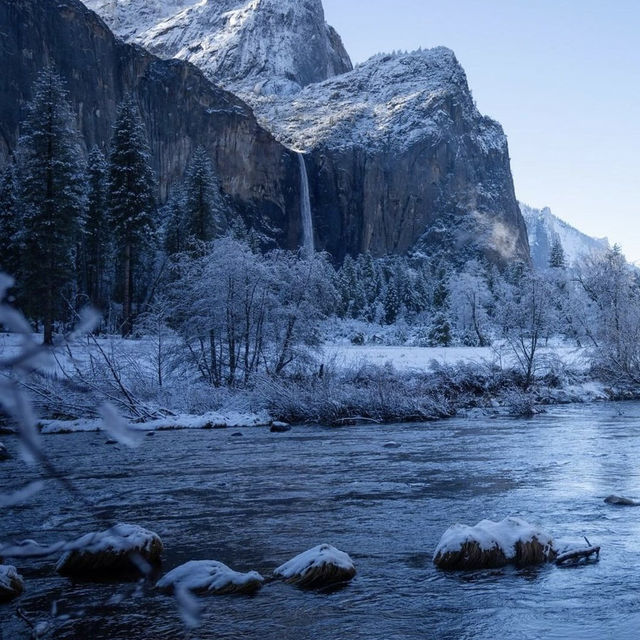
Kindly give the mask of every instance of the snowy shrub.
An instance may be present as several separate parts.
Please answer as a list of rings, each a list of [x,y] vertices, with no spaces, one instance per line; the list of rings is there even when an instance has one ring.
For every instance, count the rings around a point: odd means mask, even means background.
[[[293,362],[305,358],[308,350],[318,346],[317,322],[333,308],[335,294],[331,280],[331,269],[325,257],[319,254],[306,261],[289,252],[275,251],[265,255],[254,252],[247,244],[229,237],[225,237],[208,244],[206,253],[200,258],[183,254],[176,260],[169,296],[172,305],[171,322],[183,346],[175,361],[178,366],[188,365],[212,386],[247,386],[259,371],[279,377]]]
[[[530,417],[534,415],[538,412],[535,406],[535,397],[531,392],[525,391],[519,388],[513,387],[504,392],[503,397],[504,403],[508,410],[509,414],[514,417]]]

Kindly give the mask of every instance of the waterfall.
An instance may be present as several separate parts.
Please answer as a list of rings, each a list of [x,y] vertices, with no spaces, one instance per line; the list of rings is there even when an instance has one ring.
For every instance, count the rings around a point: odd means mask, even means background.
[[[300,204],[303,236],[303,254],[305,258],[309,258],[313,256],[315,250],[314,245],[314,237],[308,178],[304,156],[301,152],[297,152],[300,169],[300,178],[301,200]]]

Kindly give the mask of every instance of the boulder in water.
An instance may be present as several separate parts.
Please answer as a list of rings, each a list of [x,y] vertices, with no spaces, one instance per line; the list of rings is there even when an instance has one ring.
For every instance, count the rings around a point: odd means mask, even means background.
[[[8,460],[11,457],[6,447],[3,443],[0,443],[0,461]]]
[[[610,495],[605,498],[604,502],[608,504],[619,506],[640,506],[640,502],[634,500],[623,496],[614,495]]]
[[[156,587],[170,593],[179,588],[183,588],[195,593],[204,593],[216,595],[233,594],[252,594],[259,590],[264,582],[264,578],[257,572],[240,573],[233,570],[221,562],[203,560],[205,561],[190,561],[170,571],[157,582]]]
[[[473,527],[457,524],[449,528],[443,535],[434,553],[434,562],[438,568],[448,570],[472,570],[501,567],[511,563],[520,566],[540,564],[554,561],[556,554],[551,537],[536,527],[519,518],[510,517],[500,522],[484,520]]]
[[[24,583],[23,579],[18,573],[15,567],[10,565],[0,565],[0,603],[8,602],[19,596],[24,590]]]
[[[299,555],[277,568],[274,572],[274,577],[279,578],[291,584],[304,588],[322,588],[350,581],[356,574],[356,569],[349,555],[328,544],[322,544]]]
[[[287,432],[291,430],[291,426],[287,423],[278,421],[274,421],[271,425],[270,430],[273,433],[283,433]]]
[[[100,577],[105,575],[138,574],[144,573],[144,563],[159,564],[163,546],[158,535],[137,525],[117,524],[109,530],[86,534],[72,544],[72,550],[67,551],[60,559],[56,567],[57,572],[63,575],[89,578]]]

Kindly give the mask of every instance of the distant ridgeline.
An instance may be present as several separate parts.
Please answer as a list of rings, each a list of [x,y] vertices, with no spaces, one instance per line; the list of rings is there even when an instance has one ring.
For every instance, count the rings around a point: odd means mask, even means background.
[[[583,258],[591,256],[599,257],[605,254],[609,247],[609,242],[607,238],[593,238],[579,231],[553,214],[549,208],[536,209],[520,202],[520,207],[527,226],[533,267],[543,269],[549,266],[554,245],[560,245],[567,266],[574,266]]]
[[[477,112],[463,70],[450,50],[442,48],[403,54],[379,55],[354,69],[337,33],[326,24],[321,0],[210,1],[86,0],[87,7],[77,0],[4,0],[0,6],[3,70],[0,80],[0,166],[16,147],[23,110],[38,70],[51,63],[66,82],[87,154],[94,144],[107,151],[118,103],[130,93],[139,106],[149,140],[161,201],[166,200],[173,185],[180,181],[196,147],[201,144],[210,156],[220,187],[235,214],[268,245],[295,249],[304,243],[305,205],[310,204],[315,249],[329,251],[337,261],[369,250],[375,256],[411,252],[429,255],[440,252],[460,261],[481,256],[498,265],[530,260],[527,233],[515,196],[506,138],[500,125]],[[303,197],[300,161],[293,150],[303,151],[310,198]],[[90,9],[97,11],[117,35],[146,49],[119,41]]]

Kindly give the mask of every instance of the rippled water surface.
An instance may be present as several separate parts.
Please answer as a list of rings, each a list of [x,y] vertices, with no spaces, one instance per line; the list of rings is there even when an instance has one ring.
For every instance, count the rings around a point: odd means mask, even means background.
[[[71,616],[47,637],[87,639],[261,638],[270,639],[549,638],[640,638],[640,509],[608,506],[602,500],[610,493],[640,496],[640,403],[554,408],[536,419],[457,419],[423,425],[362,426],[339,429],[301,427],[283,435],[261,429],[166,432],[145,439],[142,447],[133,451],[106,445],[104,434],[48,435],[43,442],[52,459],[95,501],[102,517],[141,525],[160,533],[165,545],[164,570],[191,559],[218,559],[239,570],[255,569],[265,574],[297,553],[325,541],[350,553],[358,568],[357,578],[344,590],[330,594],[303,592],[280,583],[267,584],[255,597],[206,597],[202,628],[186,633],[173,599],[155,592],[148,586],[74,583],[53,573],[55,559],[20,564],[28,588],[21,600],[0,607],[1,639],[29,638],[29,627],[15,615],[18,605],[32,622],[48,622],[54,600],[59,614]],[[588,537],[592,543],[603,545],[600,563],[574,568],[509,569],[468,574],[438,572],[432,564],[432,554],[443,531],[454,522],[475,523],[483,518],[501,519],[515,514],[538,524],[557,537]],[[33,538],[42,543],[71,538],[101,526],[93,516],[51,482],[24,506],[2,510],[0,540]],[[1,490],[27,482],[31,472],[15,459],[0,465]],[[16,439],[4,437],[5,444],[15,453]]]

